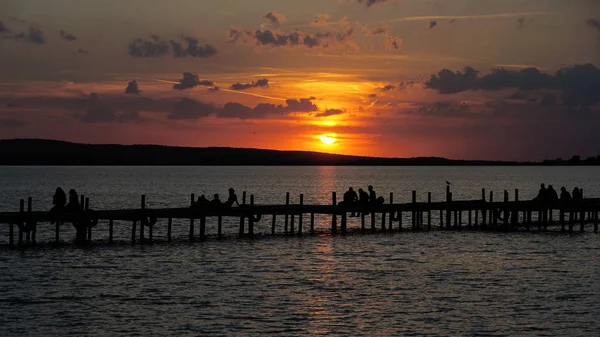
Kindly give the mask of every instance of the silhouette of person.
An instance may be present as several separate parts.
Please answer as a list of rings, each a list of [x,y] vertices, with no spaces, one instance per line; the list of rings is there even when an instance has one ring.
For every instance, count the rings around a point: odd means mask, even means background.
[[[210,202],[211,205],[220,205],[218,206],[222,205],[222,203],[218,194],[214,194],[214,198]]]
[[[572,199],[571,195],[564,186],[562,188],[561,186],[560,202],[564,205],[568,205],[570,202],[571,204]]]
[[[232,207],[234,203],[239,207],[240,206],[237,199],[237,195],[235,194],[235,190],[232,188],[230,188],[229,191],[229,196],[227,200],[224,204],[227,207]]]
[[[205,206],[211,203],[210,202],[207,198],[206,198],[204,194],[200,196],[199,196],[197,200],[192,206],[193,208],[197,208]]]
[[[547,191],[544,183],[543,182],[540,186],[540,189],[537,196],[533,199],[536,201],[540,203],[541,204],[546,204],[547,200]]]
[[[575,187],[572,192],[572,200],[576,202],[581,200],[582,198],[582,196],[579,188],[577,187]]]
[[[60,212],[64,211],[67,202],[67,198],[65,193],[63,189],[59,187],[58,187],[55,192],[55,193],[53,197],[53,206],[50,211],[52,213],[60,213]],[[52,219],[51,224],[53,224],[56,222]]]
[[[368,186],[369,196],[369,200],[371,204],[375,204],[377,202],[377,198],[376,193],[372,185],[370,185]]]
[[[360,204],[362,208],[366,208],[368,206],[369,202],[369,196],[367,192],[366,192],[361,188],[360,187],[358,192],[359,196],[359,204]],[[368,215],[368,212],[363,212],[364,215]],[[359,216],[360,216],[360,214],[356,215]]]
[[[558,195],[556,191],[553,187],[552,185],[548,185],[548,187],[546,191],[548,205],[555,205],[558,201]]]
[[[358,198],[357,194],[356,193],[351,186],[344,194],[343,196],[343,200],[344,206],[348,207],[352,207],[355,203]],[[354,217],[356,213],[354,210],[351,213],[350,217]]]
[[[69,192],[69,201],[67,205],[66,206],[66,211],[71,212],[77,212],[81,211],[81,206],[79,202],[79,198],[77,193],[74,189],[70,189]]]

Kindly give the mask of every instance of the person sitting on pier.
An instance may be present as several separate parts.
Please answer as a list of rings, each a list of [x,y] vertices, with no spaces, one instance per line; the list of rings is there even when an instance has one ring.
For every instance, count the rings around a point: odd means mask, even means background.
[[[200,195],[197,200],[192,206],[192,208],[200,208],[206,206],[210,204],[210,201],[206,198],[204,194]]]
[[[349,190],[344,193],[343,198],[343,206],[348,207],[352,207],[353,209],[353,206],[356,202],[358,199],[358,197],[356,193],[353,189],[354,188],[350,187]],[[354,210],[351,213],[350,217],[354,217],[356,213]]]
[[[559,199],[556,191],[553,187],[552,185],[548,185],[548,187],[546,191],[547,195],[547,201],[548,205],[552,206],[556,205]]]
[[[81,211],[81,206],[79,202],[79,198],[77,193],[74,189],[70,189],[69,192],[69,202],[66,206],[66,211],[69,212],[77,212]]]
[[[214,194],[214,196],[213,200],[210,201],[210,204],[214,206],[221,206],[222,204],[222,203],[218,194]]]
[[[538,194],[533,200],[538,202],[540,204],[546,205],[548,199],[547,197],[548,195],[547,190],[544,183],[543,182],[540,186],[540,190],[539,190]]]
[[[578,201],[582,200],[582,194],[579,188],[577,187],[576,186],[573,190],[572,195],[572,199],[574,202],[578,202]]]
[[[369,202],[369,196],[367,192],[366,192],[361,188],[359,188],[359,204],[360,204],[362,208],[366,208],[368,206]],[[368,212],[363,212],[364,215],[368,215]],[[356,216],[360,216],[360,211],[359,214]]]
[[[226,207],[232,207],[234,203],[239,207],[240,206],[237,199],[237,195],[235,194],[235,190],[232,188],[230,188],[229,191],[229,196],[227,200],[223,205]]]
[[[567,191],[567,189],[563,186],[561,189],[560,200],[561,204],[566,205],[570,204],[572,200],[571,194]]]
[[[64,211],[67,202],[67,198],[65,193],[63,189],[59,187],[58,187],[55,192],[55,193],[53,197],[53,205],[54,205],[50,210],[51,213],[60,213]],[[53,224],[56,222],[52,219],[51,224]]]

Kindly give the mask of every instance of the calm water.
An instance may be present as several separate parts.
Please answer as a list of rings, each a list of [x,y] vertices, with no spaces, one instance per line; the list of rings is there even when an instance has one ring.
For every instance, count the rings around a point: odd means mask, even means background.
[[[600,235],[589,233],[574,235],[525,233],[503,234],[459,232],[401,233],[333,237],[326,235],[299,238],[263,237],[253,240],[230,238],[191,244],[185,242],[185,224],[174,224],[175,234],[183,240],[142,247],[123,244],[79,248],[68,246],[56,249],[45,247],[17,252],[0,247],[0,336],[99,335],[269,335],[426,336],[453,335],[526,336],[597,336],[600,329],[600,299],[598,280],[600,273]],[[55,186],[74,188],[92,199],[92,208],[139,208],[139,196],[146,193],[148,207],[187,206],[190,193],[225,194],[228,186],[255,194],[257,203],[282,203],[288,190],[294,198],[303,192],[307,203],[329,203],[332,191],[372,184],[386,199],[391,191],[396,201],[410,201],[410,190],[418,190],[421,201],[430,190],[435,200],[442,200],[446,179],[453,183],[454,199],[477,199],[483,187],[499,195],[519,187],[522,200],[536,196],[538,183],[583,187],[587,196],[600,196],[600,170],[594,168],[461,167],[457,168],[346,168],[329,167],[167,168],[36,168],[4,167],[0,169],[0,211],[18,210],[18,198],[34,197],[33,209],[48,209]],[[99,224],[94,233],[96,241],[106,239],[106,224]],[[49,228],[42,225],[37,232],[42,241],[51,239]],[[128,224],[122,224],[116,238],[127,241]],[[257,224],[259,231],[266,232],[271,225],[266,220]],[[329,218],[317,218],[317,227],[327,228]],[[0,244],[6,243],[6,225],[0,229]],[[63,239],[70,240],[74,233],[65,225]],[[157,224],[156,236],[164,237],[164,224]],[[225,225],[233,234],[234,223]],[[211,221],[207,231],[214,232]]]

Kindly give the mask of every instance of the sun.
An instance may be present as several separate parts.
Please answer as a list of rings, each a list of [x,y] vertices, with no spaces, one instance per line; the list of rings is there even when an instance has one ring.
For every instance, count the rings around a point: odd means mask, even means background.
[[[330,145],[335,143],[336,142],[336,138],[326,135],[322,135],[318,137],[321,141],[321,142],[327,145]]]

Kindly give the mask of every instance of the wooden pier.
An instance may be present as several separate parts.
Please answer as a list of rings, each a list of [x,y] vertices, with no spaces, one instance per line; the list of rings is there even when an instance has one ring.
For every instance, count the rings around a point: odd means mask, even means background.
[[[146,197],[142,194],[140,208],[117,210],[94,210],[90,208],[90,200],[81,195],[81,211],[68,213],[44,212],[32,211],[32,198],[20,200],[19,212],[0,212],[0,224],[8,224],[8,247],[22,247],[36,245],[37,230],[54,230],[54,244],[60,243],[61,225],[72,224],[78,233],[75,242],[89,245],[92,241],[92,230],[101,222],[108,223],[108,241],[113,243],[115,222],[131,224],[131,244],[153,243],[154,238],[154,227],[166,225],[166,241],[172,241],[173,219],[189,220],[189,241],[204,240],[209,236],[223,237],[223,217],[239,219],[238,236],[253,237],[255,223],[270,221],[270,234],[302,235],[315,233],[315,215],[331,216],[330,235],[343,235],[349,232],[397,232],[407,230],[471,230],[500,232],[553,230],[568,233],[585,230],[585,225],[593,225],[593,232],[598,233],[600,198],[589,198],[566,204],[542,205],[536,201],[519,201],[519,190],[515,190],[513,200],[509,200],[509,191],[504,191],[502,201],[494,201],[494,194],[490,191],[488,196],[483,188],[481,198],[474,200],[453,200],[449,187],[446,192],[446,201],[433,203],[431,193],[427,193],[427,202],[417,202],[417,192],[412,190],[412,203],[393,203],[394,195],[390,192],[388,203],[363,205],[357,203],[350,205],[338,203],[336,192],[332,192],[330,205],[304,205],[304,196],[300,195],[298,204],[290,204],[290,194],[286,193],[285,205],[262,205],[254,203],[254,195],[246,204],[246,191],[242,195],[242,204],[238,207],[213,207],[209,206],[159,209],[146,208]],[[348,215],[351,211],[360,214],[360,228],[348,228]],[[208,220],[217,221],[216,233],[207,233],[206,226]],[[277,228],[277,216],[284,216],[284,228]],[[432,213],[439,213],[438,221],[433,224]],[[308,214],[310,219],[307,229],[303,221]],[[196,198],[191,193],[191,205]]]

